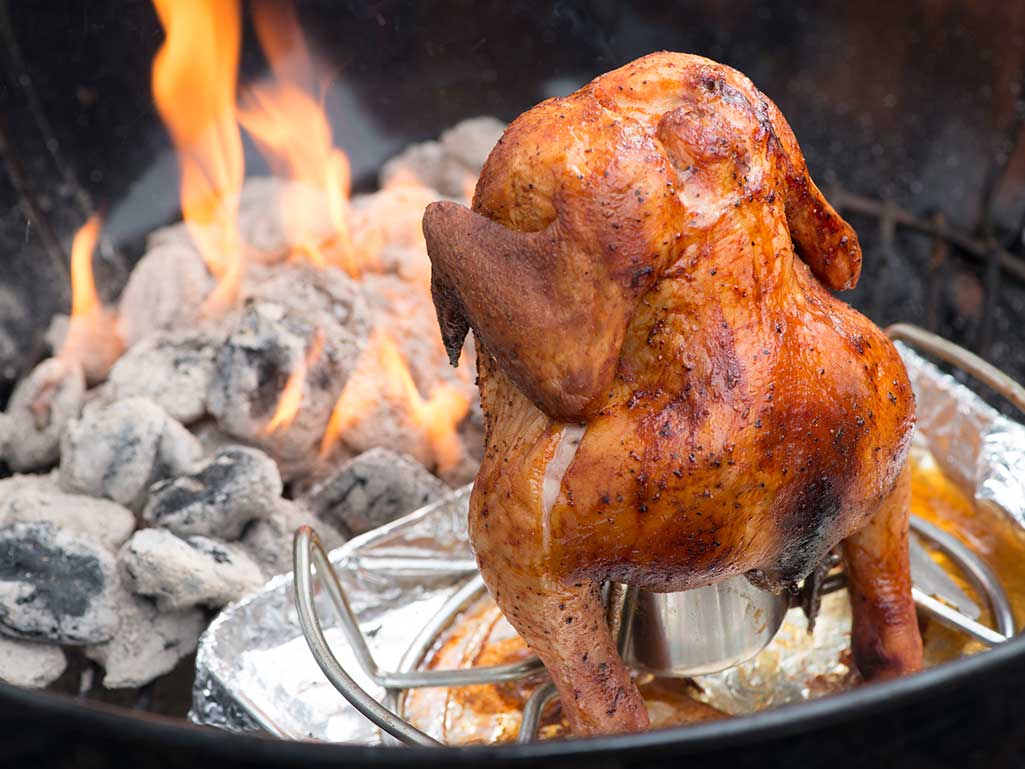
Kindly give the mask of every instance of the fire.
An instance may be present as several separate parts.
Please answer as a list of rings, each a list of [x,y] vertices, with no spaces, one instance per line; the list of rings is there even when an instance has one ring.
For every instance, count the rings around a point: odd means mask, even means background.
[[[410,169],[404,167],[399,169],[389,177],[385,184],[386,187],[416,187],[420,188],[425,186],[419,177]]]
[[[310,262],[321,267],[331,264],[342,268],[355,278],[361,269],[353,257],[348,224],[348,199],[350,183],[350,165],[345,153],[333,146],[331,127],[322,105],[312,94],[317,84],[312,60],[291,5],[259,1],[253,5],[254,24],[262,47],[270,62],[276,82],[248,87],[238,113],[239,121],[253,137],[276,175],[322,192],[331,233],[318,232],[320,217],[301,188],[289,187],[282,202],[286,233]],[[326,249],[322,245],[325,240],[331,240]]]
[[[239,0],[207,0],[200,2],[153,0],[167,37],[153,61],[152,90],[157,107],[170,133],[177,152],[181,176],[181,205],[184,219],[218,285],[207,300],[206,310],[212,313],[225,310],[235,301],[243,268],[237,225],[238,196],[244,175],[243,151],[235,110],[237,69],[241,42]]]
[[[152,65],[153,96],[179,157],[182,215],[217,285],[205,304],[206,313],[224,312],[239,301],[247,253],[238,227],[239,201],[245,171],[240,126],[250,134],[276,176],[282,179],[279,211],[292,258],[302,258],[321,268],[339,268],[356,278],[374,272],[393,273],[415,287],[419,298],[429,302],[429,267],[420,222],[423,208],[436,195],[412,174],[396,176],[376,197],[350,209],[351,172],[348,156],[334,144],[331,125],[323,103],[325,89],[290,1],[252,0],[252,19],[258,40],[270,64],[272,79],[243,88],[241,101],[236,93],[241,40],[241,0],[153,0],[167,36]],[[348,430],[352,445],[375,440],[361,438],[354,426],[367,427],[374,414],[388,414],[409,430],[411,454],[442,473],[458,465],[464,454],[456,427],[469,411],[468,389],[441,382],[424,398],[398,346],[385,331],[376,329],[336,402],[320,446],[325,456]],[[302,357],[288,375],[271,418],[261,429],[265,436],[290,428],[299,416],[311,370],[323,351],[324,335],[319,329]],[[76,292],[76,314],[94,313],[99,305],[90,281],[76,279],[83,293]],[[400,307],[382,308],[383,320],[402,317]],[[96,238],[95,229],[83,231],[83,248],[89,251],[88,237]],[[75,275],[90,267],[76,256]]]
[[[477,183],[478,180],[476,176],[472,174],[467,174],[463,182],[463,195],[468,201],[472,201],[474,197]]]
[[[351,377],[337,400],[321,444],[321,455],[326,457],[344,433],[373,410],[377,402],[388,402],[403,410],[428,441],[433,451],[438,471],[443,473],[456,465],[462,456],[462,446],[456,427],[469,410],[469,401],[465,393],[446,383],[438,383],[427,400],[421,395],[398,346],[383,329],[378,328],[373,333]]]
[[[71,277],[72,291],[71,314],[66,335],[58,357],[76,362],[81,365],[89,381],[101,381],[123,351],[123,344],[116,331],[116,319],[114,313],[103,307],[98,296],[93,275],[92,260],[101,227],[101,220],[94,214],[74,235],[71,250]]]
[[[94,213],[76,233],[73,239],[71,250],[71,273],[72,295],[71,318],[79,318],[94,313],[100,304],[94,281],[92,262],[93,254],[99,236],[101,224],[100,217]]]
[[[308,370],[314,366],[322,353],[324,341],[322,332],[319,328],[314,335],[312,341],[303,358],[289,376],[283,389],[274,414],[264,429],[264,434],[268,435],[280,429],[284,429],[290,426],[296,418],[302,401]]]

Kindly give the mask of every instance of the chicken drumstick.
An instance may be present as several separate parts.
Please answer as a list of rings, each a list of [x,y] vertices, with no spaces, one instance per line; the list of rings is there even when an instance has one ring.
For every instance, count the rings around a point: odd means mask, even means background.
[[[472,211],[452,203],[431,204],[423,221],[432,266],[432,287],[444,340],[454,363],[469,328],[475,335],[488,441],[470,504],[470,533],[482,574],[495,600],[550,671],[576,734],[639,730],[648,726],[646,710],[604,622],[599,589],[605,579],[658,591],[681,591],[743,574],[766,590],[792,589],[841,541],[851,583],[854,659],[866,680],[918,670],[923,652],[911,596],[907,546],[908,480],[906,461],[914,415],[913,394],[894,346],[873,323],[828,293],[855,285],[862,260],[857,236],[813,184],[793,133],[775,105],[737,71],[698,56],[658,52],[600,77],[572,95],[543,102],[515,120],[492,152],[478,182]]]

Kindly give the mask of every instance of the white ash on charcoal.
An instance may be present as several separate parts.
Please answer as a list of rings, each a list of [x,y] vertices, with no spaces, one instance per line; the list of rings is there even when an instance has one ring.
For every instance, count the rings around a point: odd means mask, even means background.
[[[54,470],[46,474],[16,474],[0,480],[0,503],[4,502],[19,493],[26,491],[60,492],[58,472]]]
[[[420,393],[428,395],[439,382],[447,382],[471,399],[476,390],[471,373],[476,365],[472,345],[466,345],[463,361],[458,369],[450,365],[439,333],[434,332],[437,324],[435,310],[426,287],[410,283],[391,275],[366,275],[363,281],[367,303],[374,318],[376,330],[384,330],[400,349]]]
[[[203,450],[194,436],[152,401],[142,398],[128,398],[111,404],[99,404],[85,410],[82,416],[69,424],[61,440],[60,485],[66,491],[111,499],[137,512],[142,508],[149,487],[158,480],[191,471],[200,459]]]
[[[450,197],[463,197],[475,177],[460,160],[447,155],[438,141],[427,141],[411,145],[402,152],[385,163],[377,177],[381,188],[400,186],[412,186],[413,182],[433,188]]]
[[[81,410],[85,393],[85,379],[81,367],[75,363],[61,358],[50,358],[42,362],[16,386],[8,404],[4,426],[10,438],[6,443],[4,457],[13,470],[20,472],[49,467],[56,463],[60,455],[60,440],[66,426]]]
[[[0,682],[28,688],[44,688],[60,678],[67,666],[67,660],[64,651],[57,645],[9,639],[0,637]]]
[[[331,215],[328,198],[321,187],[302,182],[271,176],[246,178],[237,198],[222,203],[216,216],[225,217],[235,213],[237,230],[246,261],[251,264],[275,264],[311,245],[318,247],[329,260],[336,245],[334,241],[336,226]],[[153,231],[146,242],[149,249],[171,245],[194,248],[194,239],[191,229],[182,222]]]
[[[0,634],[16,639],[38,641],[46,640],[64,644],[77,645],[102,642],[111,639],[117,630],[119,621],[117,603],[118,579],[114,556],[102,545],[89,537],[74,534],[46,522],[13,523],[0,528]]]
[[[361,339],[369,335],[372,326],[360,284],[338,269],[321,269],[305,263],[294,263],[268,268],[255,267],[248,272],[243,288],[244,298],[280,304],[294,321],[319,324],[327,337]]]
[[[272,177],[257,177],[247,180],[242,189],[238,203],[238,230],[249,260],[264,263],[279,262],[295,252],[311,247],[316,248],[327,261],[331,262],[341,244],[335,241],[336,225],[332,218],[328,197],[321,187],[302,182]]]
[[[438,141],[430,141],[411,145],[399,155],[385,163],[379,175],[380,186],[385,187],[410,176],[448,196],[455,197],[468,197],[488,155],[505,130],[506,124],[494,117],[481,116],[462,121],[443,133]]]
[[[145,248],[146,254],[162,246],[171,245],[176,245],[195,248],[190,226],[183,221],[176,222],[153,230],[147,235]]]
[[[309,526],[316,531],[326,549],[331,550],[344,544],[346,539],[331,523],[318,517],[305,507],[293,501],[281,499],[273,515],[266,519],[253,521],[246,529],[239,543],[260,567],[266,577],[292,571],[292,542],[295,531],[302,526]]]
[[[248,249],[247,256],[263,263],[271,263],[283,260],[288,256],[291,246],[286,230],[282,207],[282,188],[289,182],[271,176],[246,179],[238,198],[237,217],[240,238]]]
[[[121,296],[118,309],[119,314],[118,333],[128,348],[157,331],[187,327],[198,323],[203,302],[214,287],[215,283],[199,253],[190,242],[165,242],[152,249],[141,259],[132,272]]]
[[[151,487],[148,500],[143,512],[143,519],[151,525],[165,528],[181,536],[200,535],[228,540],[238,540],[247,524],[254,520],[267,518],[275,512],[283,489],[282,480],[276,463],[260,450],[242,446],[233,446],[222,449],[192,473],[160,481]]]
[[[70,315],[59,313],[52,317],[51,321],[44,334],[43,338],[46,345],[55,355],[63,346],[67,338]]]
[[[409,282],[390,274],[368,274],[363,277],[362,284],[375,329],[347,385],[343,400],[345,422],[339,438],[348,451],[332,457],[335,464],[347,453],[356,454],[377,447],[398,449],[410,454],[423,465],[459,480],[467,475],[468,460],[455,428],[466,415],[475,392],[470,372],[474,362],[472,346],[468,344],[462,367],[458,370],[450,366],[439,334],[423,330],[436,328],[435,314],[427,286]]]
[[[340,442],[349,453],[357,455],[374,448],[399,449],[427,468],[442,471],[459,466],[465,453],[456,426],[465,416],[469,407],[469,398],[461,389],[442,383],[432,389],[428,398],[421,395],[402,359],[400,351],[390,338],[378,336],[371,340],[367,352],[348,381],[341,402],[344,420],[340,428]],[[337,461],[332,453],[330,459]]]
[[[314,488],[302,501],[320,518],[325,520],[352,537],[378,527],[443,497],[448,491],[448,487],[411,457],[381,448],[375,448],[362,453],[342,466],[337,472]]]
[[[168,415],[184,425],[188,425],[202,418],[206,412],[206,398],[213,376],[217,349],[222,340],[206,332],[192,330],[183,332],[158,332],[137,343],[124,354],[111,369],[102,397],[108,401],[134,397],[145,397],[164,409]]]
[[[140,687],[171,671],[181,659],[194,652],[206,623],[204,613],[198,609],[189,609],[161,612],[152,600],[129,594],[124,588],[120,588],[122,595],[118,601],[119,613],[118,631],[110,641],[84,647],[85,656],[104,667],[103,686],[108,689]]]
[[[216,284],[194,240],[195,231],[182,223],[154,231],[119,300],[116,327],[109,312],[91,326],[79,324],[80,345],[66,318],[55,318],[48,338],[58,353],[20,383],[0,419],[0,455],[15,472],[53,472],[0,479],[0,679],[27,686],[46,686],[61,676],[67,664],[61,645],[76,648],[103,667],[105,688],[139,687],[166,673],[193,651],[210,612],[255,590],[269,577],[292,570],[292,537],[299,526],[313,526],[328,549],[423,506],[472,477],[478,464],[481,423],[472,376],[472,345],[459,371],[447,365],[429,292],[430,265],[421,228],[422,209],[439,197],[467,200],[486,155],[505,126],[486,118],[465,121],[435,141],[412,147],[381,171],[382,189],[347,202],[347,225],[340,230],[323,189],[271,177],[247,179],[236,203],[222,205],[222,213],[235,212],[245,265],[236,305],[220,315],[204,315],[204,306]],[[339,404],[345,426],[327,442],[324,434]]]
[[[369,315],[358,286],[341,272],[318,270],[300,265],[283,265],[264,280],[247,285],[248,301],[219,352],[206,406],[223,432],[267,450],[282,466],[282,474],[288,479],[307,471],[317,462],[317,449],[335,403],[350,374],[369,331]],[[273,421],[285,389],[300,370],[298,411],[276,426]]]
[[[263,584],[263,576],[259,567],[241,547],[199,536],[180,538],[166,529],[145,529],[137,532],[122,548],[118,556],[118,567],[124,586],[133,593],[154,599],[162,611],[185,609],[199,605],[218,608],[238,599]]]
[[[221,450],[230,446],[241,445],[239,439],[226,433],[219,427],[215,419],[207,417],[189,426],[190,430],[200,443],[204,457],[212,456]]]
[[[425,288],[430,284],[430,264],[421,225],[423,211],[428,204],[443,197],[436,190],[418,185],[395,184],[373,193],[353,197],[350,210],[352,243],[354,252],[370,274],[378,273],[395,275]]]
[[[479,175],[487,158],[494,147],[501,139],[507,126],[504,122],[492,116],[480,116],[463,120],[442,133],[439,140],[446,154],[461,161],[473,174],[475,178]]]
[[[124,351],[124,344],[117,331],[117,315],[107,308],[100,307],[89,313],[73,318],[62,314],[53,317],[44,337],[56,356],[76,363],[81,366],[87,383],[93,385],[104,381],[115,363]]]
[[[281,464],[286,475],[291,475],[290,466],[298,462],[300,474],[316,450],[316,444],[329,418],[332,405],[347,378],[348,361],[336,352],[321,352],[313,362],[308,361],[320,338],[328,339],[315,325],[291,319],[282,305],[269,302],[249,302],[219,353],[207,400],[209,410],[223,432],[246,443],[258,445],[270,452]],[[301,381],[300,410],[286,423],[274,424],[274,418],[290,378],[299,370],[307,370]]]
[[[47,522],[67,532],[88,537],[112,551],[117,551],[132,534],[136,526],[135,515],[126,508],[112,501],[62,492],[55,487],[49,488],[44,484],[22,482],[9,493],[0,492],[0,528],[17,523]]]

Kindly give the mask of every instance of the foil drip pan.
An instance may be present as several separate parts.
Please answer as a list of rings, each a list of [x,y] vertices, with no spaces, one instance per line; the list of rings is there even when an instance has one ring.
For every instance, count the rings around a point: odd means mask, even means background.
[[[191,718],[196,722],[236,732],[264,731],[284,739],[306,739],[374,745],[385,742],[379,730],[342,698],[317,665],[302,634],[294,602],[292,575],[283,575],[270,581],[261,591],[225,609],[205,633],[199,648]],[[407,670],[419,663],[407,653],[418,635],[477,573],[465,530],[469,488],[461,489],[442,501],[353,540],[329,555],[377,663],[385,670]],[[915,455],[955,485],[961,494],[994,515],[1025,543],[1025,427],[999,414],[968,388],[903,344],[898,344],[919,403]],[[848,659],[850,616],[845,591],[824,596],[814,633],[810,635],[801,609],[790,609],[776,638],[757,656],[726,671],[697,677],[698,699],[731,716],[844,690],[855,680]],[[386,693],[361,672],[318,580],[314,598],[330,647],[358,685],[382,701]],[[950,643],[955,652],[944,653],[943,640],[935,642],[932,663],[984,647]],[[490,631],[494,637],[508,639],[512,629],[500,618]],[[890,331],[921,345],[914,332]],[[440,737],[428,722],[419,726]],[[432,651],[440,653],[444,634]]]

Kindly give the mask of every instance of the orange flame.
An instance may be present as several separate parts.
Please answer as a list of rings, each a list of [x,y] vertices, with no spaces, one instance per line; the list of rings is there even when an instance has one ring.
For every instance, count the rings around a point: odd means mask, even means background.
[[[101,224],[99,216],[94,213],[76,233],[73,239],[71,250],[71,275],[72,295],[71,318],[82,317],[96,311],[100,304],[94,281],[92,262],[93,254],[98,238]]]
[[[342,435],[368,413],[372,413],[375,403],[387,401],[403,409],[431,444],[439,473],[457,465],[462,455],[462,446],[456,427],[469,410],[469,401],[465,394],[447,383],[438,383],[427,400],[423,398],[397,345],[383,329],[376,329],[370,339],[353,374],[337,400],[321,443],[321,456],[327,456]],[[376,389],[366,386],[367,381],[375,383]]]
[[[303,358],[289,376],[283,389],[273,416],[264,429],[264,434],[269,435],[277,430],[289,427],[294,421],[299,411],[303,396],[308,369],[314,366],[322,353],[324,341],[322,330],[317,329],[310,345]]]
[[[181,176],[181,205],[184,219],[218,285],[207,301],[207,312],[223,311],[234,302],[243,268],[237,226],[238,195],[244,174],[242,144],[235,113],[236,82],[240,43],[240,9],[238,0],[206,0],[199,2],[172,0],[153,0],[167,37],[152,63],[152,90],[157,107],[177,150]]]
[[[391,174],[385,183],[384,187],[425,187],[424,183],[413,171],[406,167],[400,167]]]
[[[116,331],[116,318],[114,313],[104,308],[99,299],[95,284],[92,263],[93,254],[101,228],[100,218],[94,214],[75,234],[71,249],[71,277],[72,291],[71,314],[66,334],[58,356],[66,360],[71,360],[81,365],[89,382],[102,381],[123,350],[123,343]]]
[[[286,233],[312,263],[322,267],[330,263],[341,267],[355,277],[360,271],[352,256],[348,223],[348,199],[350,183],[350,165],[345,153],[333,146],[330,124],[322,105],[311,94],[315,86],[313,63],[291,4],[259,2],[253,5],[253,18],[259,40],[270,62],[276,83],[255,85],[246,90],[244,102],[239,108],[238,117],[244,128],[251,134],[276,175],[310,185],[324,193],[332,241],[329,256],[320,248],[325,234],[317,232],[317,218],[308,201],[293,194],[282,201]]]
[[[467,173],[463,182],[463,196],[467,201],[472,201],[474,197],[478,178],[477,176]]]

